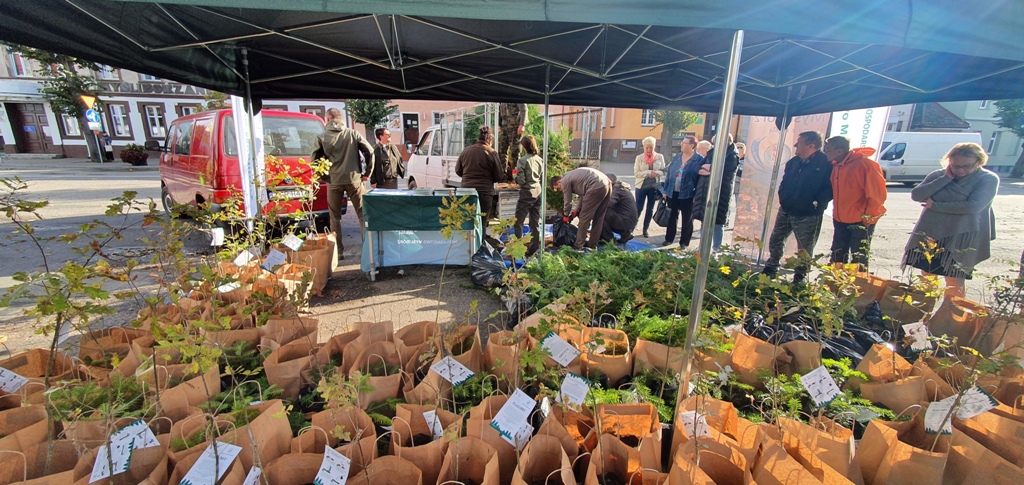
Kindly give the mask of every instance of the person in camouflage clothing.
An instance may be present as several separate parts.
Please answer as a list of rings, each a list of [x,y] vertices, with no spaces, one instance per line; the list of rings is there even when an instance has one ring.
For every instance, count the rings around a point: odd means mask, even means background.
[[[512,173],[520,156],[520,144],[524,132],[527,115],[527,105],[520,103],[499,103],[499,123],[500,127],[499,142],[496,148],[501,157],[506,175],[506,179],[510,180],[513,178]]]

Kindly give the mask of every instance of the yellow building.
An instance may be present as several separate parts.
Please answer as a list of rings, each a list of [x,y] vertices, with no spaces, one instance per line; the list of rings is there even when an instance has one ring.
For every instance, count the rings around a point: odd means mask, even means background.
[[[565,107],[560,113],[551,113],[556,122],[569,127],[573,134],[571,157],[575,158],[627,163],[632,162],[643,149],[641,141],[646,137],[651,136],[657,140],[656,151],[670,156],[678,150],[679,143],[685,135],[695,135],[701,140],[705,134],[704,113],[700,115],[700,120],[674,136],[670,147],[665,148],[662,139],[662,125],[656,122],[654,109]]]

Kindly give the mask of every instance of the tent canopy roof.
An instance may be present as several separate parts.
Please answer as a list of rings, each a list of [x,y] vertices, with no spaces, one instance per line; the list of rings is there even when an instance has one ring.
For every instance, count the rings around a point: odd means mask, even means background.
[[[805,0],[777,0],[760,2],[688,0],[638,3],[618,0],[506,0],[498,3],[473,0],[295,0],[285,3],[266,0],[172,0],[159,3],[103,0],[0,0],[0,39],[63,53],[238,95],[245,94],[243,47],[254,98],[368,98],[543,102],[547,80],[552,104],[591,106],[669,108],[717,112],[734,29],[746,31],[734,112],[751,115],[780,115],[788,101],[790,115],[916,102],[1015,98],[1024,96],[1024,1],[997,0],[980,7],[955,0],[872,0],[822,4]]]

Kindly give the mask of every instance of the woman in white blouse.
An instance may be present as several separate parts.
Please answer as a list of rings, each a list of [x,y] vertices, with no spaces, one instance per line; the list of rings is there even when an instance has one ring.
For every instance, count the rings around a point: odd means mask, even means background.
[[[664,181],[666,164],[663,155],[655,152],[656,139],[652,137],[645,137],[642,142],[645,151],[636,157],[634,165],[634,171],[636,187],[635,193],[638,213],[644,213],[642,231],[645,238],[650,237],[648,232],[653,215],[654,206],[658,195],[658,186]],[[646,202],[646,213],[644,210]]]

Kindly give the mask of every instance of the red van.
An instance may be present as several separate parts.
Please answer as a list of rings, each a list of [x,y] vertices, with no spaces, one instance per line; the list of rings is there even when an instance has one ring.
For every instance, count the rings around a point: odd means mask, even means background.
[[[237,136],[232,112],[229,108],[202,112],[178,118],[168,128],[164,147],[159,147],[158,142],[148,142],[146,148],[161,151],[159,170],[161,177],[162,198],[164,207],[169,213],[174,204],[200,204],[209,201],[215,211],[233,195],[240,198],[242,189],[241,171],[237,151]],[[274,213],[290,214],[303,209],[301,198],[311,183],[312,173],[308,166],[299,163],[300,158],[308,161],[324,128],[323,120],[313,115],[286,111],[262,110],[263,132],[262,141],[265,154],[274,156],[281,163],[265,166],[269,203],[261,209],[264,214]],[[327,201],[327,181],[326,176],[322,181],[311,208],[320,224],[327,225],[329,211]],[[346,199],[342,207],[344,212],[347,205]]]

